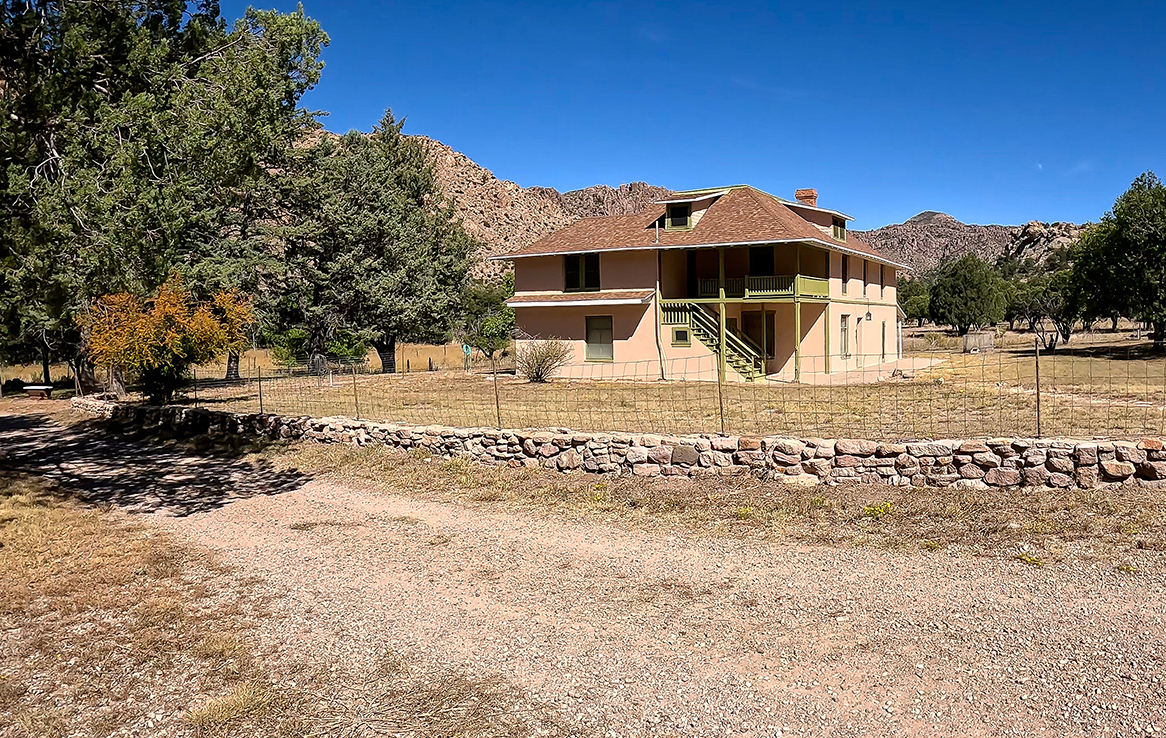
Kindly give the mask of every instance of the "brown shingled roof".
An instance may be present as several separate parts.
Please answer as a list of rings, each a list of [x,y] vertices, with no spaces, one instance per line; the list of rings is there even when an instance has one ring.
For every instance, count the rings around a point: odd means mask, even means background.
[[[496,258],[506,259],[540,255],[660,248],[676,248],[753,243],[811,241],[831,249],[861,254],[893,265],[902,266],[850,234],[845,242],[838,241],[803,218],[777,198],[749,186],[733,187],[709,206],[693,229],[681,231],[658,229],[653,225],[665,212],[665,206],[656,204],[637,214],[584,218],[546,236],[523,249]]]

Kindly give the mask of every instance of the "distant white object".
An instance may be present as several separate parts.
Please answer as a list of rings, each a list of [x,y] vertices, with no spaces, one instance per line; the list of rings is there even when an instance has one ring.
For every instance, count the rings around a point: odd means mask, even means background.
[[[25,390],[30,398],[43,399],[51,399],[51,392],[53,388],[51,385],[25,385],[23,389]]]

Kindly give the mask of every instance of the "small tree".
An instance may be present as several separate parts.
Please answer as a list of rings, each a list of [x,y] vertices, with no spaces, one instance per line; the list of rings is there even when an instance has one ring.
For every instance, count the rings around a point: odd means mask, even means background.
[[[178,277],[171,277],[150,300],[127,293],[108,295],[99,299],[84,323],[88,335],[87,348],[95,363],[136,375],[149,402],[164,405],[185,382],[191,366],[211,360],[232,350],[239,350],[246,338],[246,328],[255,320],[251,308],[237,292],[219,292],[209,302],[197,303]]]
[[[527,342],[519,348],[515,356],[517,371],[533,383],[546,383],[563,368],[570,363],[573,352],[571,345],[567,342],[559,339],[541,339]]]
[[[934,322],[954,327],[960,335],[965,335],[974,327],[994,324],[1004,318],[1006,302],[1004,283],[992,266],[973,254],[968,254],[956,261],[950,263],[941,269],[930,291],[929,316]]]
[[[472,282],[463,293],[461,336],[466,344],[480,351],[492,361],[495,353],[504,349],[510,344],[514,330],[515,320],[514,310],[506,305],[506,301],[514,295],[514,273],[508,273],[501,283]]]
[[[908,320],[917,320],[920,328],[928,317],[929,307],[929,290],[926,284],[918,279],[900,279],[897,290],[898,300]]]

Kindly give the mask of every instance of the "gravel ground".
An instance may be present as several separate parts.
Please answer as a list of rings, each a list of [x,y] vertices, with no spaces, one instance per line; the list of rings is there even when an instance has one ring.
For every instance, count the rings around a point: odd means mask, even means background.
[[[736,536],[693,535],[690,530],[645,531],[552,513],[442,503],[278,472],[268,465],[196,456],[185,450],[105,436],[71,436],[51,422],[8,416],[0,437],[9,464],[73,484],[82,499],[108,502],[219,553],[271,599],[274,616],[260,625],[262,651],[360,671],[390,649],[422,668],[454,668],[515,683],[566,721],[598,735],[768,736],[789,735],[1154,735],[1165,732],[1166,568],[1161,552],[1136,551],[1125,569],[1081,552],[1045,566],[952,553],[776,543]]]
[[[268,625],[267,644],[292,643],[334,663],[364,663],[386,647],[438,665],[468,666],[473,672],[501,674],[582,727],[617,735],[1105,735],[1166,732],[1164,613],[1166,599],[1161,554],[1146,554],[1134,573],[1083,560],[1042,567],[954,555],[779,545],[737,539],[656,535],[536,513],[498,512],[373,493],[316,480],[291,493],[247,499],[184,517],[156,516],[158,524],[227,554],[236,565],[258,574],[281,600],[282,615]]]

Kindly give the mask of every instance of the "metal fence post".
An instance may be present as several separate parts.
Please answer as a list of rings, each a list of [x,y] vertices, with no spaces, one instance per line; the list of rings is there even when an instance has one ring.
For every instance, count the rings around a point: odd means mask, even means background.
[[[354,403],[356,416],[356,420],[360,420],[359,398],[356,374],[356,365],[354,362],[351,366],[352,372],[352,381],[354,397]]]
[[[1036,400],[1036,437],[1040,438],[1042,435],[1041,394],[1040,373],[1040,341],[1039,337],[1034,337],[1035,361],[1035,378]]]
[[[493,355],[490,356],[491,363],[496,410],[497,429],[502,430],[502,423],[500,403],[500,397],[498,385],[498,381],[496,363]]]
[[[256,367],[258,384],[258,391],[259,413],[264,415],[264,408],[262,384],[262,372],[261,367]]]

